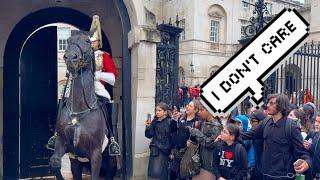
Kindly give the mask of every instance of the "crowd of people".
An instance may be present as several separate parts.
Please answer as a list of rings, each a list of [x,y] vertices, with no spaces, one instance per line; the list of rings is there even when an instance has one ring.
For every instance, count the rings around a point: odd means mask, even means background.
[[[185,108],[185,112],[179,112],[178,108],[171,108],[163,102],[156,105],[154,120],[148,119],[146,123],[145,136],[150,139],[150,155],[148,167],[148,179],[169,180],[183,179],[203,180],[248,179],[320,179],[320,140],[320,114],[313,103],[308,102],[300,107],[290,105],[288,96],[284,94],[274,94],[269,96],[264,108],[251,108],[248,114],[240,114],[234,111],[230,115],[223,117],[214,116],[196,99],[189,102]]]
[[[184,84],[186,83],[183,83],[184,85],[178,87],[177,104],[177,108],[180,109],[181,107],[185,108],[188,103],[194,99],[199,99],[200,95],[200,86],[199,84],[194,86],[189,86],[189,87]]]

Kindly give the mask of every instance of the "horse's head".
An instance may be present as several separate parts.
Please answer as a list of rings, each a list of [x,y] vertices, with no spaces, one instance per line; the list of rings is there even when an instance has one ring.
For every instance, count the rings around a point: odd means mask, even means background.
[[[68,71],[74,76],[78,73],[80,69],[84,70],[89,68],[93,68],[94,56],[93,51],[91,47],[91,43],[89,37],[89,33],[87,32],[82,31],[78,31],[72,35],[68,40],[68,44],[64,57],[63,57],[67,66]]]

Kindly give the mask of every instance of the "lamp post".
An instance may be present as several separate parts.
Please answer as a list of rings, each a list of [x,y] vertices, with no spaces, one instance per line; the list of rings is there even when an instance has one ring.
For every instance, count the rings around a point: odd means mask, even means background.
[[[266,14],[270,14],[264,1],[265,0],[258,0],[253,4],[249,2],[243,0],[242,2],[254,6],[253,14],[254,16],[249,19],[249,23],[250,23],[245,29],[245,38],[244,38],[238,41],[243,45],[247,44],[251,38],[257,34],[257,33],[263,29],[264,25],[270,21],[272,19],[271,16],[267,17],[263,16]],[[265,81],[264,96],[264,102],[266,102],[267,96],[273,92],[275,80],[275,75],[274,73]],[[244,101],[245,105],[246,104],[250,102],[246,102],[247,100]]]
[[[193,77],[195,69],[195,65],[194,65],[192,60],[190,64],[191,76],[191,86],[193,86]]]

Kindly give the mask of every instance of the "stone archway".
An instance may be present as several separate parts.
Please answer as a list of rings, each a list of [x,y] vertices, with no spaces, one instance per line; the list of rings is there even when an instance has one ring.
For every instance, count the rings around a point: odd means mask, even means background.
[[[79,5],[74,10],[72,3],[64,5],[66,7],[52,7],[44,2],[42,6],[33,7],[36,11],[30,11],[27,6],[25,9],[21,8],[27,12],[32,12],[24,18],[18,19],[17,24],[13,27],[7,40],[4,51],[4,58],[3,62],[4,66],[4,73],[3,114],[3,152],[3,178],[19,178],[19,173],[17,168],[19,165],[19,112],[19,98],[19,56],[22,45],[27,38],[33,31],[42,26],[51,23],[62,22],[76,26],[80,29],[87,30],[90,26],[92,14],[90,14],[90,8]],[[118,22],[113,22],[113,28],[118,28],[119,30],[113,31],[109,28],[104,24],[102,28],[108,38],[110,44],[109,48],[112,49],[112,54],[118,63],[117,66],[122,73],[115,88],[120,91],[116,95],[122,106],[120,116],[123,120],[122,127],[124,133],[122,138],[125,145],[124,149],[123,166],[124,173],[126,177],[131,177],[132,173],[132,145],[131,138],[132,134],[131,127],[131,90],[130,86],[131,78],[131,70],[130,53],[128,47],[128,39],[127,35],[131,28],[130,21],[126,7],[123,1],[113,1],[108,7],[104,5],[105,9],[112,8],[110,13],[117,12],[115,16],[110,19]],[[108,17],[108,13],[104,14],[102,12],[102,17]],[[99,3],[104,4],[104,0]],[[16,6],[21,6],[17,2]],[[7,166],[6,162],[11,162]],[[91,9],[95,8],[94,4]],[[8,10],[3,10],[4,13]],[[104,12],[108,10],[101,10]],[[99,11],[96,12],[100,15]]]

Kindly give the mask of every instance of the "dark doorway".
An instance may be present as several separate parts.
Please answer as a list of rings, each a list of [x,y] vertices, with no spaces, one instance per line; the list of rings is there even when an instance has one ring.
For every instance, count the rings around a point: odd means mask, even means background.
[[[27,41],[22,50],[20,61],[20,77],[21,75],[20,98],[21,103],[20,107],[21,111],[20,128],[20,178],[43,176],[47,175],[49,171],[49,159],[52,153],[44,147],[47,141],[53,133],[50,129],[53,129],[57,104],[57,28],[52,26],[43,28],[34,33]]]
[[[286,86],[284,87],[286,87],[285,90],[289,91],[287,92],[289,96],[290,98],[290,96],[293,92],[294,91],[296,90],[296,79],[295,79],[293,74],[291,73],[293,72],[287,72],[285,82]]]

